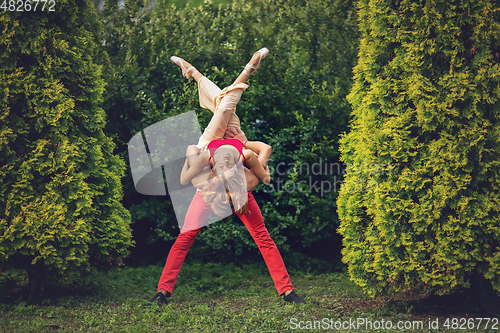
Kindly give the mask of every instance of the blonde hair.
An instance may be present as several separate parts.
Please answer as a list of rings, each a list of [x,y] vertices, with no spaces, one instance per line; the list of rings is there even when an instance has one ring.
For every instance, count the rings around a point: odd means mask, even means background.
[[[244,214],[248,212],[247,205],[247,200],[246,179],[236,170],[231,176],[227,177],[223,174],[216,176],[212,168],[211,173],[208,179],[208,183],[203,190],[203,200],[208,203],[210,203],[213,213],[219,216],[229,216],[234,212],[238,214]],[[246,202],[242,205],[240,204]]]

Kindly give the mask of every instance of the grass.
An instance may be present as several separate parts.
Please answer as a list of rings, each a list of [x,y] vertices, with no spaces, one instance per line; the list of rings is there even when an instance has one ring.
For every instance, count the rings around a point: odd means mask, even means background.
[[[461,294],[421,301],[408,301],[385,298],[369,299],[357,286],[350,282],[347,274],[343,272],[324,273],[289,270],[297,293],[306,299],[306,305],[286,304],[277,294],[271,279],[264,264],[236,265],[192,262],[184,264],[173,297],[161,308],[147,300],[154,295],[162,266],[158,265],[144,267],[116,269],[96,276],[84,287],[34,302],[27,301],[21,290],[2,291],[4,302],[0,304],[0,332],[207,332],[317,332],[334,331],[330,326],[338,320],[345,323],[342,332],[398,331],[369,329],[365,324],[356,329],[350,324],[362,319],[371,320],[373,324],[390,321],[395,326],[400,320],[408,324],[423,322],[424,329],[412,330],[420,332],[456,332],[461,322],[455,320],[457,329],[452,329],[452,320],[448,330],[443,326],[447,317],[465,318],[494,317],[490,314],[479,314],[474,306]],[[439,320],[439,329],[429,329],[429,317],[432,321]],[[486,331],[483,325],[474,331]],[[316,324],[316,329],[298,329],[312,327]],[[500,330],[500,322],[496,327]]]

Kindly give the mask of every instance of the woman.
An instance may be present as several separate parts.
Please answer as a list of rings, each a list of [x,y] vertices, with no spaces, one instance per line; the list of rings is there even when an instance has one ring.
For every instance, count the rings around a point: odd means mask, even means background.
[[[253,190],[260,179],[268,184],[270,180],[267,164],[272,149],[266,145],[249,143],[240,128],[238,119],[235,113],[235,107],[241,96],[243,90],[247,88],[246,81],[249,75],[257,70],[261,60],[267,55],[268,50],[264,48],[256,52],[241,74],[232,85],[222,90],[201,74],[182,58],[172,57],[172,61],[181,67],[185,78],[193,76],[198,84],[200,96],[200,105],[214,111],[214,116],[201,137],[197,146],[189,146],[186,153],[186,159],[181,176],[181,182],[191,181],[199,189],[196,193],[189,207],[182,230],[170,251],[158,284],[157,293],[151,301],[158,300],[158,306],[166,301],[166,297],[171,296],[180,270],[190,247],[201,229],[200,227],[213,212],[213,207],[220,199],[207,200],[207,192],[211,184],[219,178],[225,181],[234,177],[236,164],[244,160],[249,169],[245,170],[245,186],[239,186],[246,191],[245,205],[238,209],[231,198],[233,211],[238,215],[251,234],[264,258],[279,295],[283,296],[286,302],[305,303],[295,292],[281,256],[265,225],[258,205],[249,190]],[[200,179],[200,173],[209,163],[212,171],[208,171],[212,177],[205,181]],[[215,149],[210,150],[210,143],[225,137],[231,137],[229,141],[218,142]],[[243,151],[242,146],[255,149]],[[227,187],[222,192],[225,196],[228,191]]]
[[[269,158],[271,153],[271,147],[259,141],[250,142],[246,140],[243,142],[237,139],[222,139],[227,129],[241,132],[239,119],[235,113],[236,105],[239,101],[243,92],[248,86],[246,82],[250,73],[256,72],[261,60],[270,52],[266,47],[256,52],[243,71],[231,85],[222,90],[207,78],[202,75],[189,63],[178,57],[170,58],[182,68],[184,76],[188,78],[192,76],[198,82],[200,105],[211,110],[215,114],[201,136],[197,145],[188,147],[186,162],[181,173],[181,184],[186,185],[208,165],[212,168],[212,180],[205,194],[205,199],[213,203],[212,208],[217,215],[229,215],[231,207],[217,195],[222,193],[221,188],[225,186],[232,188],[230,204],[239,212],[245,212],[246,195],[247,191],[244,185],[242,164],[246,166],[265,184],[269,184],[270,180],[269,169],[266,169],[256,156],[255,152],[260,156]]]

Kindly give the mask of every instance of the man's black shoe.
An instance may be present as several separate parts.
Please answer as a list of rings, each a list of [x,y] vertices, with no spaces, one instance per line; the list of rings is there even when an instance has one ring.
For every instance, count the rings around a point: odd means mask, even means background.
[[[168,297],[166,296],[160,291],[161,292],[157,292],[157,294],[149,301],[151,302],[155,302],[157,299],[157,302],[158,306],[162,306],[162,304],[167,302],[166,298]],[[168,294],[170,294],[169,292]]]
[[[291,303],[304,304],[306,303],[305,300],[297,295],[293,289],[289,294],[283,297],[284,300]]]

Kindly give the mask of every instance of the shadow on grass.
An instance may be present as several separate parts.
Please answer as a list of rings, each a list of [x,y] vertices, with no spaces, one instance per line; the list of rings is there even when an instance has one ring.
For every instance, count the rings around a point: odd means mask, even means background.
[[[500,317],[500,296],[496,293],[485,303],[483,299],[479,299],[470,289],[462,289],[446,295],[434,295],[423,298],[415,298],[411,299],[386,297],[378,297],[371,299],[350,298],[345,300],[344,305],[350,310],[347,312],[360,311],[375,314],[378,316],[393,316],[398,314],[402,314],[410,316],[414,319],[445,318],[496,318]]]
[[[99,280],[94,280],[93,277],[99,275],[89,275],[70,285],[58,284],[53,284],[46,286],[42,289],[32,290],[28,280],[28,275],[24,270],[16,269],[9,269],[0,274],[0,304],[17,304],[23,302],[35,305],[47,305],[57,303],[59,299],[70,297],[74,298],[91,295],[98,293],[102,293],[103,289]]]

